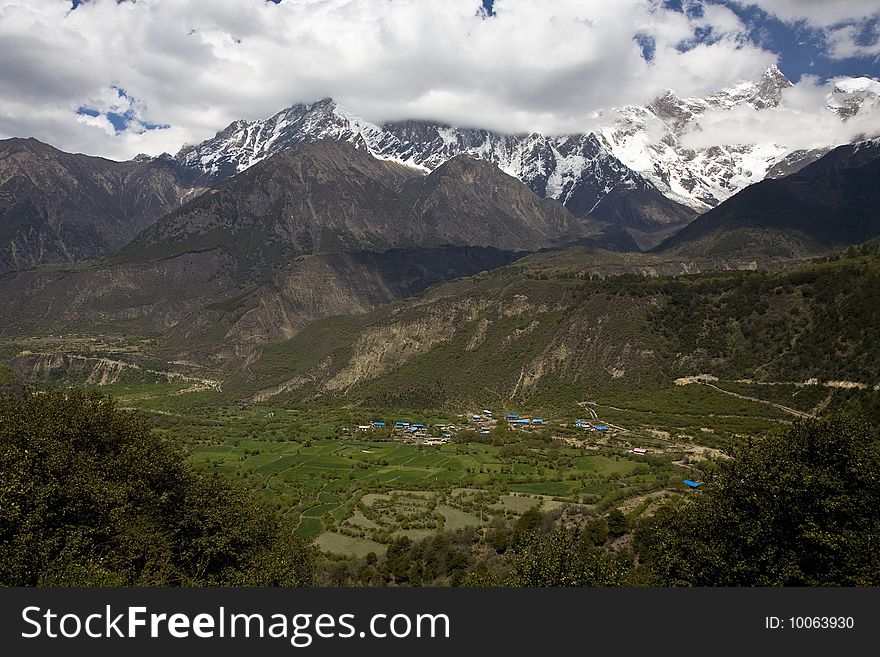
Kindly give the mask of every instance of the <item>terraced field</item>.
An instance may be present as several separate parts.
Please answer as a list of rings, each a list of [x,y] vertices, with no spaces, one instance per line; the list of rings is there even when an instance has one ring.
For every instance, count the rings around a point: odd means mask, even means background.
[[[592,450],[561,446],[551,441],[529,447],[510,455],[497,445],[477,443],[451,444],[434,447],[401,444],[396,442],[332,437],[267,441],[259,436],[192,445],[192,458],[202,466],[233,477],[244,478],[291,520],[299,534],[315,538],[320,548],[342,554],[364,555],[404,534],[415,541],[439,530],[452,530],[481,525],[497,517],[515,517],[535,505],[547,509],[566,504],[606,507],[619,499],[663,488],[675,480],[674,454],[648,465],[620,448],[605,447]]]

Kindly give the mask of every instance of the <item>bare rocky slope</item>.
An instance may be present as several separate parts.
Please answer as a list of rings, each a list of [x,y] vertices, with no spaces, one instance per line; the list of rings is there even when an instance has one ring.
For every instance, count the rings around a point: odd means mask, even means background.
[[[184,183],[180,166],[171,158],[151,158],[122,162],[63,152],[34,139],[9,139],[0,141],[0,273],[50,262],[69,262],[105,255],[121,247],[157,219],[201,191]]]
[[[571,408],[576,402],[597,398],[638,399],[682,378],[701,374],[779,384],[847,380],[878,403],[878,280],[880,264],[876,241],[840,257],[773,271],[728,271],[678,277],[645,278],[639,275],[593,276],[590,261],[597,253],[574,249],[533,255],[500,269],[441,285],[370,314],[321,320],[305,328],[291,340],[268,345],[245,368],[234,373],[227,385],[230,394],[264,400],[273,397],[295,403],[346,403],[378,408],[461,408],[462,404],[495,403],[509,407]],[[675,274],[676,263],[654,260],[655,273]]]

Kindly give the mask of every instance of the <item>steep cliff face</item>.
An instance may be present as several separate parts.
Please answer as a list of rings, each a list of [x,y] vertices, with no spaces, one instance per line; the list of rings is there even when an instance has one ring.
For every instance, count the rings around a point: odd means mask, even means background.
[[[171,157],[119,162],[63,152],[33,139],[0,140],[0,272],[24,268],[48,262],[74,261],[101,256],[121,247],[154,221],[201,191],[183,183],[180,166]]]

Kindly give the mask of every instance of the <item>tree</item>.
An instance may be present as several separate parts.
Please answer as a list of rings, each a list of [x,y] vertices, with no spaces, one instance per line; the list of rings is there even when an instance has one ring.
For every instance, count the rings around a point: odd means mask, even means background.
[[[312,582],[313,550],[281,524],[274,510],[258,502],[251,494],[216,475],[209,475],[191,468],[180,444],[151,431],[150,425],[136,415],[119,411],[110,396],[73,389],[0,397],[0,586],[29,586],[136,585],[147,586],[186,585],[304,585]]]
[[[821,420],[798,421],[783,434],[772,436],[736,450],[732,459],[721,464],[705,486],[688,505],[666,509],[638,536],[644,558],[659,584],[707,586],[856,585],[880,585],[880,448],[878,433],[865,421],[835,417]]]
[[[602,545],[608,540],[609,534],[609,526],[606,518],[597,518],[586,523],[583,532],[584,537],[593,545]]]
[[[394,576],[396,582],[401,582],[406,581],[408,574],[410,563],[412,561],[410,553],[413,544],[410,538],[406,535],[402,535],[395,539],[388,547],[386,555],[386,565],[390,574]]]
[[[607,520],[608,534],[612,537],[619,537],[626,533],[628,529],[628,524],[625,516],[620,509],[613,509],[608,513]]]
[[[532,507],[521,515],[517,521],[515,528],[517,534],[525,534],[539,529],[544,524],[544,514],[536,507]]]
[[[532,532],[518,543],[510,557],[511,572],[505,585],[517,587],[593,587],[621,586],[625,584],[631,566],[627,555],[618,555],[603,549],[587,547],[569,531],[557,529],[549,532],[541,531]]]

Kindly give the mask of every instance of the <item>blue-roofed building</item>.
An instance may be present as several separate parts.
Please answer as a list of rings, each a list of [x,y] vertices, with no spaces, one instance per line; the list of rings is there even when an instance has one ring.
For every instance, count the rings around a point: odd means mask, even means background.
[[[609,428],[605,425],[597,425],[594,427],[596,431],[607,431],[608,429]]]
[[[693,489],[699,488],[701,483],[695,482],[689,479],[686,479],[682,481],[685,485]]]
[[[578,419],[575,421],[575,425],[578,426],[582,426],[588,423],[583,419]]]
[[[543,424],[545,421],[542,419],[533,419],[530,421],[534,424]]]
[[[396,426],[401,426],[405,427],[410,425],[410,423],[409,422],[397,421],[395,423]]]
[[[370,424],[375,427],[384,427],[386,426],[385,422],[375,421]]]
[[[529,424],[529,419],[516,419],[515,421],[514,419],[514,424]]]
[[[519,418],[519,417],[517,414],[509,413],[506,415],[506,419],[511,420],[515,420]]]
[[[413,424],[412,426],[416,428],[424,428],[425,425],[423,424]]]

